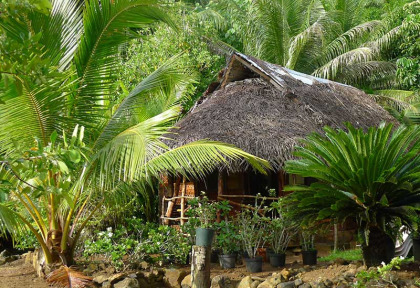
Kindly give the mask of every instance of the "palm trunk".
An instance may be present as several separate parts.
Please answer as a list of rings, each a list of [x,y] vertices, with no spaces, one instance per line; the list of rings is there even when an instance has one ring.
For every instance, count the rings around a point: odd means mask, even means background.
[[[391,261],[395,254],[395,244],[391,237],[389,236],[383,231],[377,227],[369,227],[369,233],[368,246],[366,243],[366,239],[362,245],[363,258],[366,266],[368,267],[381,265],[382,262],[387,263]]]

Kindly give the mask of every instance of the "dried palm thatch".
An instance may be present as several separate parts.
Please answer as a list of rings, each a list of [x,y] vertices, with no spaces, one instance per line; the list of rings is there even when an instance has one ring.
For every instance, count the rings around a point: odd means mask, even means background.
[[[50,273],[47,277],[47,282],[55,285],[61,287],[72,288],[76,288],[95,287],[92,281],[92,278],[84,275],[84,274],[70,267],[65,266],[61,266],[61,267],[57,269]]]
[[[218,89],[210,95],[204,96],[198,102],[192,111],[176,124],[177,129],[172,136],[171,146],[176,147],[200,139],[208,139],[232,144],[250,153],[268,160],[276,170],[280,170],[285,161],[292,158],[293,147],[303,138],[312,132],[324,133],[322,129],[325,125],[335,128],[345,128],[344,123],[349,122],[355,126],[365,129],[379,124],[383,121],[396,123],[395,119],[369,96],[362,91],[353,87],[300,73],[235,52],[230,59]],[[231,163],[230,169],[235,170],[245,169],[241,163]]]

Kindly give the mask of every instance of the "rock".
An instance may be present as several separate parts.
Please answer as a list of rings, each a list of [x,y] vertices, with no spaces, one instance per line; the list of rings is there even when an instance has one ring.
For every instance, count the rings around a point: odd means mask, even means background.
[[[338,285],[337,288],[349,288],[352,287],[347,284],[342,283]]]
[[[283,278],[284,279],[287,281],[289,279],[290,273],[285,267],[280,273],[280,274]]]
[[[263,282],[256,280],[254,280],[251,285],[250,288],[256,288]]]
[[[346,260],[341,258],[338,258],[334,260],[334,263],[338,265],[347,265],[350,263]]]
[[[312,285],[309,283],[303,283],[303,284],[298,287],[300,288],[312,288]]]
[[[252,276],[247,276],[243,278],[238,285],[237,288],[250,288],[253,283],[253,281],[251,277]]]
[[[102,283],[102,288],[112,288],[112,284],[108,281],[106,281]]]
[[[296,287],[295,283],[294,281],[290,281],[288,282],[284,282],[277,285],[277,288],[292,288]]]
[[[181,285],[182,288],[190,288],[191,286],[191,274],[187,274],[189,275],[186,275],[184,279],[182,280]]]
[[[144,270],[148,270],[150,267],[149,263],[145,262],[147,261],[141,261],[143,262],[139,263],[140,268]]]
[[[214,277],[213,278],[211,282],[211,288],[230,288],[232,287],[230,278],[228,276],[222,275],[218,275]]]
[[[25,264],[31,264],[32,262],[33,255],[31,254],[33,254],[32,251],[30,251],[26,253],[25,256]]]
[[[119,282],[115,284],[114,283],[114,288],[139,288],[139,284],[137,280],[138,279],[129,278],[125,278],[124,280]]]
[[[10,252],[7,250],[2,250],[4,251],[0,252],[0,258],[5,258],[11,256],[12,256],[11,252]]]
[[[295,286],[299,286],[303,284],[303,280],[301,279],[296,279],[294,282]]]
[[[187,272],[185,270],[173,269],[165,269],[165,271],[164,282],[172,288],[179,288],[181,284],[182,279],[187,275]]]
[[[104,275],[99,275],[95,277],[94,276],[93,281],[96,283],[101,284],[108,280],[108,276]]]
[[[107,274],[112,274],[116,272],[114,271],[116,271],[114,267],[110,266],[106,268],[105,271]]]
[[[317,288],[327,288],[327,287],[323,282],[319,282],[314,286]]]
[[[123,273],[118,273],[113,275],[108,278],[108,281],[112,284],[113,284],[118,281],[126,277],[127,275],[128,274],[121,272]]]
[[[36,269],[37,263],[37,259],[39,251],[40,250],[35,250],[32,255],[32,264],[34,268],[35,269]]]
[[[348,277],[353,277],[351,278],[355,277],[356,272],[357,273],[356,269],[352,268],[354,269],[351,269],[346,272],[345,272],[344,276],[347,278]]]
[[[277,273],[273,273],[272,276],[268,277],[267,279],[257,286],[257,288],[276,288],[278,284],[279,284],[282,282],[282,278],[283,278],[282,274]]]

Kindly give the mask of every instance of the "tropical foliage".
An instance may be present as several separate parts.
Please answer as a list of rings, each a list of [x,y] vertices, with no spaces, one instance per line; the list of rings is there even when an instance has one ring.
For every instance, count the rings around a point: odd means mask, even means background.
[[[392,124],[382,125],[376,128],[371,128],[366,132],[360,129],[356,129],[349,124],[347,132],[326,127],[324,136],[313,134],[302,142],[302,147],[297,147],[295,155],[300,158],[286,163],[287,172],[317,179],[318,181],[308,186],[292,186],[285,190],[296,191],[291,195],[292,200],[297,202],[295,209],[296,217],[302,216],[305,223],[310,223],[314,220],[335,219],[341,221],[351,219],[357,222],[362,239],[363,255],[367,265],[378,265],[383,261],[389,262],[392,258],[387,251],[388,246],[394,247],[397,232],[401,224],[416,230],[416,206],[420,200],[418,175],[420,158],[419,153],[419,144],[420,130],[416,127],[407,127],[401,126],[393,130]]]
[[[221,0],[208,3],[204,9],[214,11],[206,15],[218,15],[212,17],[224,34],[210,36],[213,42],[212,47],[219,47],[215,50],[228,55],[234,49],[295,70],[359,87],[372,94],[381,95],[375,98],[384,106],[396,109],[398,113],[418,101],[414,94],[405,90],[407,86],[402,85],[402,78],[397,75],[397,60],[403,56],[402,51],[396,48],[404,44],[408,33],[414,32],[414,39],[418,39],[419,25],[412,25],[406,18],[407,13],[417,14],[418,1],[397,0],[389,1],[372,1],[358,0],[344,1],[338,0],[324,1],[310,0],[288,1],[267,0],[249,1],[228,1]],[[398,74],[402,73],[400,63],[398,67]]]
[[[213,170],[217,165],[230,159],[244,158],[262,173],[268,166],[267,162],[252,156],[230,145],[208,141],[199,141],[171,150],[167,144],[169,130],[181,111],[179,104],[191,78],[188,73],[175,67],[179,57],[175,57],[144,79],[124,97],[114,97],[114,84],[122,47],[131,39],[140,37],[142,31],[153,23],[162,22],[177,31],[177,27],[166,12],[164,5],[154,1],[87,1],[84,6],[77,1],[52,1],[52,9],[42,9],[29,5],[4,5],[0,23],[2,34],[0,49],[2,53],[0,95],[1,102],[0,109],[0,152],[2,156],[2,182],[10,183],[1,193],[7,195],[2,203],[0,217],[2,230],[17,231],[23,221],[37,237],[46,257],[46,263],[56,262],[58,254],[64,263],[71,263],[75,244],[86,222],[94,211],[104,204],[111,204],[130,197],[122,196],[124,191],[132,193],[132,189],[120,189],[123,184],[135,182],[139,191],[149,189],[162,171],[196,177]],[[64,135],[77,124],[86,128],[74,134],[68,147]],[[73,152],[76,139],[82,140],[84,133],[84,151]],[[11,209],[24,210],[36,225],[30,224],[25,215],[9,213]],[[21,163],[21,159],[34,164],[20,165],[17,172],[13,166]],[[28,150],[40,154],[32,159]]]

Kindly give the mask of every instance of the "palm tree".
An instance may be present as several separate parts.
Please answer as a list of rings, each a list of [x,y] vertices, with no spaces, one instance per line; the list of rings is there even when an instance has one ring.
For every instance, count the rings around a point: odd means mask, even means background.
[[[361,0],[256,0],[247,5],[241,5],[236,1],[220,1],[220,13],[228,12],[231,16],[242,40],[244,52],[273,63],[308,74],[352,85],[378,90],[394,87],[396,67],[395,63],[389,60],[384,54],[395,40],[403,38],[402,25],[397,25],[385,17],[381,20],[365,21],[363,11],[369,1]]]
[[[121,181],[128,183],[135,181],[145,187],[152,184],[162,171],[192,177],[200,177],[222,163],[240,158],[247,160],[254,168],[263,172],[269,167],[266,161],[252,156],[230,145],[209,141],[197,141],[175,149],[170,149],[167,144],[169,132],[176,119],[180,116],[183,91],[192,80],[191,75],[176,68],[176,57],[143,80],[139,85],[124,97],[118,98],[112,93],[120,51],[129,40],[140,36],[141,29],[159,21],[167,24],[176,31],[176,27],[165,11],[164,5],[154,0],[90,0],[82,7],[77,0],[53,0],[51,9],[37,9],[33,7],[7,7],[0,20],[1,75],[0,90],[0,174],[2,182],[9,183],[0,189],[8,194],[5,201],[0,202],[0,231],[18,233],[24,224],[37,237],[48,264],[61,260],[66,264],[72,264],[74,248],[87,222],[104,201],[112,197],[103,195],[117,191]],[[33,174],[45,162],[51,163],[38,175]],[[71,139],[64,137],[73,126],[77,127]],[[26,157],[31,150],[41,154],[35,157]],[[61,183],[62,179],[72,179],[72,185]]]
[[[341,221],[351,219],[358,223],[359,232],[363,238],[362,247],[364,260],[367,266],[380,265],[382,261],[389,262],[393,256],[395,238],[401,225],[405,225],[412,229],[416,229],[417,214],[416,207],[420,202],[420,189],[418,178],[420,167],[419,141],[420,129],[414,126],[407,127],[401,126],[393,130],[392,124],[383,124],[376,128],[372,127],[366,133],[361,129],[356,129],[348,124],[348,131],[336,130],[326,127],[324,136],[313,134],[307,137],[302,143],[302,147],[297,147],[295,154],[299,159],[286,162],[286,172],[317,179],[318,181],[310,185],[289,187],[285,190],[294,191],[291,195],[291,200],[295,201],[294,212],[305,222],[327,219],[337,219]]]

